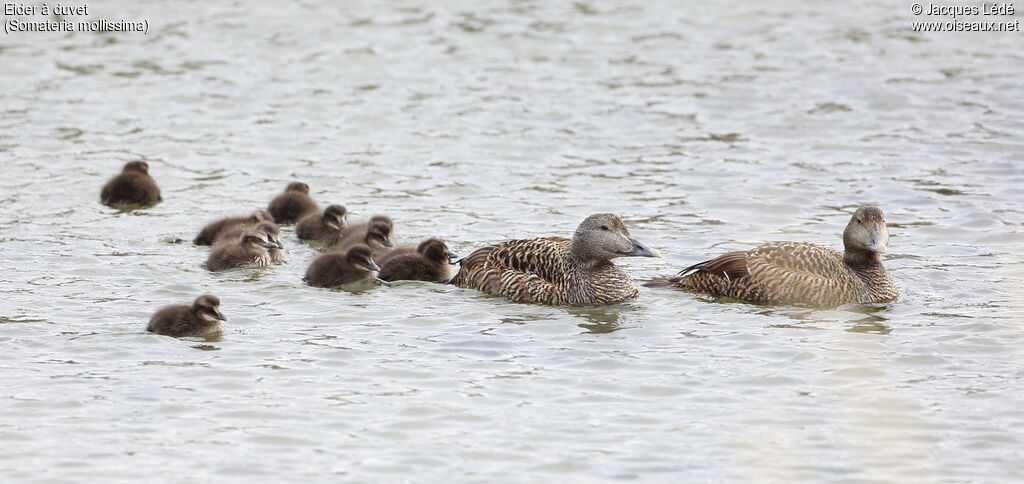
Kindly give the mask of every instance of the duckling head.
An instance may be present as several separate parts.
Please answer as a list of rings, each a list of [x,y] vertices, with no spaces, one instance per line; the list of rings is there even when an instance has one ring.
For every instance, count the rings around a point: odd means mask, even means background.
[[[345,207],[335,204],[327,207],[324,212],[323,216],[323,220],[325,224],[334,229],[339,230],[347,226],[347,211]]]
[[[605,261],[619,257],[660,257],[660,253],[656,250],[648,247],[631,237],[622,220],[616,215],[608,213],[603,213],[590,216],[581,223],[573,236],[571,249],[573,256],[582,261]]]
[[[367,230],[366,241],[368,244],[372,239],[385,247],[393,247],[394,245],[391,239],[392,226],[386,223],[378,221],[379,222],[372,222]]]
[[[216,296],[206,294],[199,297],[194,301],[191,309],[194,314],[200,318],[210,322],[225,321],[228,319],[219,311],[220,301]]]
[[[374,223],[382,223],[388,225],[389,229],[393,229],[393,222],[391,218],[387,216],[383,215],[375,215],[370,219],[369,223],[373,224]]]
[[[276,248],[281,248],[278,243],[271,242],[266,234],[262,232],[254,230],[250,230],[244,234],[241,240],[242,245],[245,245],[253,247],[259,247],[267,249]]]
[[[258,210],[251,213],[249,217],[249,222],[254,224],[258,224],[262,222],[273,222],[273,217],[268,211],[264,210]]]
[[[279,237],[280,230],[278,226],[272,222],[264,221],[256,225],[252,230],[263,233],[267,236],[268,242],[276,244],[275,248],[284,249]]]
[[[431,238],[420,243],[416,250],[429,260],[439,263],[448,264],[459,257],[457,255],[450,253],[445,243],[439,239]]]
[[[304,194],[309,194],[309,187],[306,183],[300,182],[293,182],[286,186],[285,192],[295,191],[300,192]]]
[[[848,251],[865,251],[877,254],[886,253],[889,235],[884,218],[884,214],[878,207],[861,207],[854,213],[843,234],[844,247]]]
[[[376,272],[380,270],[379,266],[372,260],[372,251],[365,245],[355,245],[348,250],[345,257],[346,261],[356,267],[362,268],[372,272]]]
[[[148,164],[143,161],[133,161],[126,164],[123,168],[123,172],[137,172],[145,174],[148,174]]]

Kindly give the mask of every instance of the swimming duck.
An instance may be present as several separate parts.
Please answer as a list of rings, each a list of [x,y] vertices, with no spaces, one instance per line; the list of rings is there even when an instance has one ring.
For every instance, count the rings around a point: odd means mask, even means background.
[[[202,295],[190,304],[169,305],[158,310],[151,318],[147,327],[147,331],[174,337],[204,337],[223,331],[223,322],[228,319],[219,311],[220,301],[216,296],[208,295]]]
[[[886,272],[880,256],[886,251],[889,236],[882,211],[875,207],[861,207],[854,213],[843,233],[844,252],[814,244],[797,242],[768,242],[750,250],[729,252],[710,260],[688,267],[679,273],[680,277],[649,283],[651,287],[668,287],[739,299],[751,302],[822,307],[831,307],[851,303],[872,303],[894,301],[898,295],[898,289]]]
[[[319,209],[316,203],[309,195],[309,187],[306,183],[298,182],[292,182],[286,187],[285,191],[273,199],[268,206],[269,213],[273,216],[273,220],[279,224],[293,224],[305,215],[311,212],[317,212]]]
[[[339,205],[329,205],[322,213],[318,212],[308,213],[301,218],[296,226],[296,235],[303,240],[316,240],[330,246],[336,245],[342,236],[342,231],[346,226],[346,209]]]
[[[270,242],[265,233],[253,230],[248,230],[238,240],[230,241],[224,241],[215,245],[211,251],[207,260],[207,268],[212,271],[221,271],[238,267],[264,267],[270,264],[271,258],[268,248],[282,248],[279,244]]]
[[[108,205],[126,205],[130,204],[149,205],[162,201],[161,193],[155,181],[148,173],[148,163],[141,161],[133,161],[124,165],[122,172],[107,182],[101,191],[101,202]]]
[[[631,278],[611,261],[615,258],[631,256],[661,257],[657,251],[646,247],[631,237],[622,220],[614,214],[604,213],[589,216],[578,227],[572,239],[552,237],[508,241],[478,249],[460,261],[461,268],[451,282],[458,287],[476,289],[515,301],[547,304],[582,305],[613,304],[638,297],[638,292]]]
[[[273,262],[282,261],[285,251],[279,237],[280,233],[280,229],[275,223],[268,221],[261,221],[250,229],[267,235],[268,241],[277,245],[267,249]],[[215,244],[238,240],[249,228],[245,226],[238,226],[221,231],[218,235]]]
[[[345,252],[332,251],[321,255],[312,262],[304,277],[304,281],[311,286],[320,287],[334,287],[369,280],[376,279],[380,267],[373,261],[371,249],[364,245],[354,245]]]
[[[409,246],[401,247],[385,252],[378,257],[377,261],[381,268],[378,277],[384,281],[411,280],[438,282],[447,282],[451,277],[451,263],[457,256],[450,253],[444,242],[434,237],[421,242],[418,246]]]
[[[350,247],[357,244],[364,244],[371,248],[375,255],[379,256],[384,252],[394,247],[392,239],[392,232],[393,224],[390,217],[379,215],[372,218],[367,222],[352,225],[341,231],[341,239],[336,248],[343,253]]]
[[[228,217],[213,222],[205,226],[196,237],[193,241],[194,245],[213,245],[217,240],[219,235],[222,231],[240,228],[248,229],[262,222],[272,222],[272,217],[266,210],[257,210],[248,216]]]

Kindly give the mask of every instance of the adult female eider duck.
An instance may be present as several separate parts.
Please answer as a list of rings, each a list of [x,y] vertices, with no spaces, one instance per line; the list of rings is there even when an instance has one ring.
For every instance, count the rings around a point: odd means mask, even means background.
[[[242,235],[239,240],[221,242],[215,245],[209,254],[206,265],[209,270],[217,272],[239,267],[267,267],[271,261],[271,256],[268,249],[282,247],[278,244],[270,241],[265,233],[253,230],[249,230]]]
[[[370,248],[364,245],[355,245],[343,253],[336,251],[329,252],[321,255],[311,263],[303,279],[308,285],[318,287],[334,287],[376,279],[380,268],[373,260]]]
[[[306,183],[298,182],[292,182],[286,188],[283,193],[274,198],[268,206],[269,213],[273,216],[273,220],[279,224],[291,224],[295,223],[306,214],[319,211],[318,205],[309,195],[310,188]]]
[[[147,331],[174,337],[204,337],[223,331],[223,321],[228,320],[219,310],[220,302],[217,297],[210,295],[199,296],[193,303],[166,306],[154,313],[147,326]]]
[[[886,251],[889,236],[882,211],[875,207],[861,207],[854,213],[843,234],[844,252],[813,244],[797,242],[769,242],[751,250],[726,253],[716,258],[693,265],[680,272],[680,277],[649,283],[654,287],[668,287],[708,294],[719,297],[730,297],[751,302],[808,306],[813,307],[833,307],[850,303],[873,303],[894,301],[898,295],[898,288],[888,276],[879,256]]]
[[[248,216],[227,217],[207,224],[200,232],[193,241],[193,245],[212,245],[216,243],[222,231],[227,231],[239,228],[249,229],[262,222],[272,222],[272,217],[266,210],[256,210]]]
[[[342,236],[342,230],[347,226],[346,217],[347,212],[344,206],[336,205],[330,205],[322,212],[314,212],[304,215],[296,225],[296,235],[303,240],[315,240],[330,246],[336,245]]]
[[[418,246],[404,246],[385,252],[378,257],[376,261],[381,268],[378,277],[384,281],[411,280],[434,282],[447,282],[451,277],[451,262],[458,257],[451,253],[444,242],[434,237],[421,242]]]
[[[124,165],[122,172],[107,182],[101,191],[101,202],[108,205],[127,205],[131,204],[150,205],[162,201],[160,191],[155,181],[148,173],[148,163],[141,161],[133,161]]]
[[[280,230],[277,224],[269,221],[263,221],[250,228],[244,225],[228,229],[220,232],[217,237],[215,244],[239,240],[242,235],[249,230],[257,231],[266,234],[268,241],[276,246],[267,248],[273,262],[282,261],[285,251],[283,245],[280,241]]]
[[[572,239],[553,237],[508,241],[478,249],[460,261],[461,267],[451,283],[459,287],[480,290],[489,294],[505,297],[513,301],[560,305],[593,305],[614,304],[638,297],[638,292],[631,277],[613,263],[611,259],[630,256],[661,257],[658,252],[643,245],[631,237],[623,222],[617,215],[605,213],[591,215],[580,224]]]

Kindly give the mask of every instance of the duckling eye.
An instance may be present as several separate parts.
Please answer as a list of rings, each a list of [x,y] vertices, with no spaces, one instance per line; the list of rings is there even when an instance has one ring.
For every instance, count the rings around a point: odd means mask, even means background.
[[[603,230],[608,231],[609,229],[610,228],[606,225],[603,225],[600,227],[602,231]]]

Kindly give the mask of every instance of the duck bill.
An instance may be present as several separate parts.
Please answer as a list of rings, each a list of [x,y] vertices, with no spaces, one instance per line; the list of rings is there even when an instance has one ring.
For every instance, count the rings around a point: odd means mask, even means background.
[[[388,238],[383,241],[384,248],[385,247],[391,248],[394,247],[394,244],[390,238]]]
[[[261,244],[263,247],[268,249],[279,248],[279,245],[275,243],[271,242],[268,242]]]
[[[367,269],[373,271],[380,271],[380,268],[375,262],[371,261],[368,266],[366,266]]]
[[[459,257],[457,254],[453,253],[449,253],[448,256],[448,262],[453,265],[458,262]]]
[[[870,243],[866,245],[867,249],[875,253],[882,254],[887,251],[887,240],[883,235],[876,231],[872,233],[872,235]]]
[[[661,253],[655,249],[646,246],[634,239],[630,238],[629,240],[633,247],[631,251],[623,253],[623,256],[642,257],[661,257]]]
[[[218,310],[215,310],[215,316],[217,320],[223,321],[227,321],[227,319],[225,315]]]

